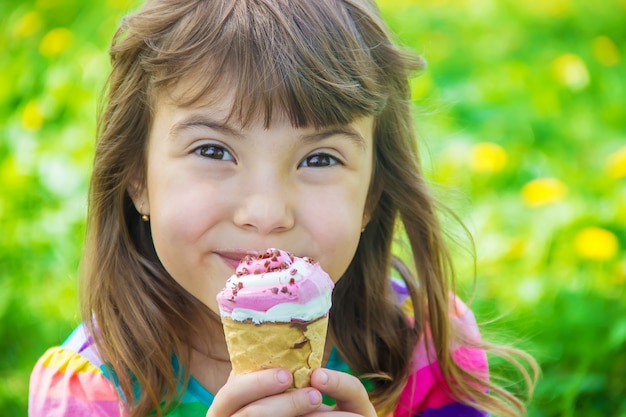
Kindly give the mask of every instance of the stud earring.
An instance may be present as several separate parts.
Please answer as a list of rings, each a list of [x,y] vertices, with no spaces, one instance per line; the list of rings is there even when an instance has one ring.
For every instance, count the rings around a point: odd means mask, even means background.
[[[149,215],[140,213],[144,210],[142,210],[143,206],[143,202],[142,202],[139,209],[139,212],[141,216],[141,220],[145,222],[148,222],[150,219]]]

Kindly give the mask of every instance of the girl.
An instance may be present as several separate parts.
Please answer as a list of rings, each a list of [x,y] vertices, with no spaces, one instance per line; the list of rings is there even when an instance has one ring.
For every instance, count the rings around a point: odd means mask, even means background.
[[[81,298],[84,322],[61,347],[52,348],[38,361],[31,378],[29,414],[59,416],[97,415],[274,416],[316,415],[482,416],[489,412],[509,416],[524,415],[524,402],[489,380],[485,352],[470,311],[448,291],[451,269],[435,207],[420,170],[410,110],[408,78],[423,62],[395,47],[373,3],[365,0],[149,0],[139,12],[124,19],[111,48],[112,67],[107,100],[101,118],[92,179]],[[309,388],[288,391],[292,376],[280,368],[233,377],[214,298],[241,257],[275,247],[315,258],[336,282],[324,368],[314,371]],[[391,254],[392,238],[402,229],[412,249],[409,268]],[[390,280],[392,266],[403,276],[400,283]],[[322,405],[322,394],[335,406]],[[531,387],[530,375],[519,367]]]

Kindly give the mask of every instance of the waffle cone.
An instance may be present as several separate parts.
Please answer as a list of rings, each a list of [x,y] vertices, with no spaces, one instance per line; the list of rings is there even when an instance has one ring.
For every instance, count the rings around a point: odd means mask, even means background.
[[[237,374],[243,374],[264,369],[282,367],[290,370],[293,375],[293,387],[298,388],[308,386],[312,370],[321,366],[329,318],[325,316],[308,322],[294,320],[290,323],[267,323],[255,324],[251,321],[239,322],[223,316],[222,321],[228,347],[233,370]]]

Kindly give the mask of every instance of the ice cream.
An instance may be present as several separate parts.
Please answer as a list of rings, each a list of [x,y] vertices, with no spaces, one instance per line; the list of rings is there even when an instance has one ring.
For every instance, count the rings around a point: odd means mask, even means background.
[[[263,255],[247,256],[242,260],[217,297],[233,369],[237,375],[267,368],[282,367],[290,369],[294,376],[294,388],[308,386],[312,370],[321,366],[326,335],[333,283],[321,266],[310,258],[299,258],[279,249],[268,249]]]

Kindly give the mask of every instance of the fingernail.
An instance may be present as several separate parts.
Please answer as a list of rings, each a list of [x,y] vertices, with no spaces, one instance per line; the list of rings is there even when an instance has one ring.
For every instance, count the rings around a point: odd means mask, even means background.
[[[320,377],[320,382],[324,385],[326,385],[329,379],[328,375],[327,373],[323,371],[319,371],[320,374],[319,379]]]
[[[314,390],[310,390],[307,394],[308,397],[312,405],[316,405],[320,403],[322,399],[321,400],[321,395],[318,391]]]
[[[282,383],[283,384],[288,382],[290,377],[290,373],[286,371],[282,370],[279,370],[276,375],[278,382]]]

